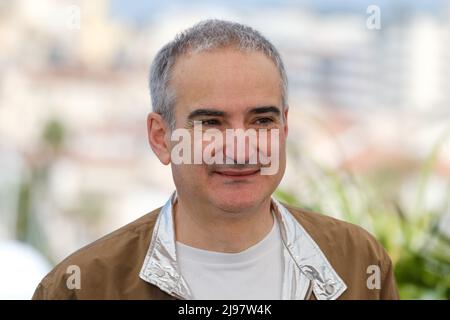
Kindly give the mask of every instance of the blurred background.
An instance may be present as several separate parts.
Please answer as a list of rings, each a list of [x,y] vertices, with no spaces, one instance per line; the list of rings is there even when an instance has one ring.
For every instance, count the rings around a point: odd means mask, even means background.
[[[276,196],[281,200],[330,215],[362,226],[378,238],[388,251],[393,261],[401,297],[405,299],[450,299],[450,1],[427,0],[419,1],[332,0],[296,1],[291,0],[189,1],[62,0],[16,1],[0,0],[0,299],[29,299],[41,278],[58,262],[81,247],[163,204],[174,189],[170,169],[160,164],[148,145],[146,133],[146,117],[151,108],[147,79],[149,66],[158,49],[180,31],[205,18],[220,18],[245,23],[259,30],[277,46],[284,60],[289,76],[290,127],[288,147],[288,168]]]

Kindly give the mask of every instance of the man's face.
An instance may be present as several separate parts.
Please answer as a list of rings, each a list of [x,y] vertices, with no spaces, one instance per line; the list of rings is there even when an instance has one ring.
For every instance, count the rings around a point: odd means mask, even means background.
[[[178,58],[174,67],[170,84],[176,93],[175,116],[176,127],[188,130],[192,137],[192,145],[196,142],[194,136],[194,124],[203,124],[200,133],[206,133],[210,129],[216,129],[223,134],[223,153],[227,161],[240,159],[249,162],[250,154],[255,151],[279,161],[272,174],[261,174],[261,164],[240,165],[214,164],[175,164],[172,157],[172,169],[174,181],[179,195],[196,203],[205,203],[229,212],[237,212],[252,208],[270,197],[278,185],[285,171],[285,141],[287,133],[287,111],[283,111],[281,98],[280,75],[274,63],[261,52],[242,52],[232,48],[224,48],[205,52],[187,54]],[[267,147],[260,150],[261,134],[257,134],[257,144],[253,150],[247,138],[243,153],[237,147],[237,141],[232,149],[225,133],[227,129],[259,130],[266,129]],[[206,142],[203,138],[200,145],[203,150],[213,141]],[[270,142],[272,137],[277,139],[273,143],[278,145],[278,150]],[[172,148],[177,144],[171,141]],[[212,154],[219,151],[213,149]],[[196,149],[193,145],[192,152]],[[273,133],[277,131],[278,136]]]

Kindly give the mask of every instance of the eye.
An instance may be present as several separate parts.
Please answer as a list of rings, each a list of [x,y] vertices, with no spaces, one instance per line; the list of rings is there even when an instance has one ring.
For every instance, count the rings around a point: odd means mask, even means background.
[[[266,117],[262,118],[260,118],[255,121],[255,124],[262,125],[268,125],[274,122],[273,119]]]
[[[207,126],[216,126],[220,125],[220,121],[216,119],[209,119],[205,120],[201,120],[202,125]]]

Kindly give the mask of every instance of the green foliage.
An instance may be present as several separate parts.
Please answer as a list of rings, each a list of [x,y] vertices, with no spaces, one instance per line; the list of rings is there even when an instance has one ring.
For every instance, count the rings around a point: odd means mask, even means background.
[[[49,145],[50,146],[55,149],[57,149],[61,147],[64,141],[65,135],[65,129],[62,123],[58,120],[54,119],[50,119],[45,123],[42,134],[42,141]]]
[[[420,169],[403,171],[390,168],[381,168],[369,175],[356,177],[350,172],[342,170],[325,168],[319,164],[315,163],[303,152],[301,158],[296,159],[300,168],[307,168],[299,173],[299,188],[294,190],[277,190],[275,196],[286,203],[314,210],[314,211],[332,215],[343,220],[360,225],[373,234],[387,250],[395,266],[395,273],[401,299],[450,299],[450,240],[448,232],[444,233],[439,226],[440,221],[449,210],[450,197],[449,192],[444,202],[433,206],[441,209],[429,209],[425,204],[425,194],[428,190],[430,178],[433,174],[438,152],[446,136],[436,144]],[[411,176],[418,177],[418,182],[415,186],[416,191],[414,196],[402,202],[400,188]],[[447,189],[450,190],[450,181]]]

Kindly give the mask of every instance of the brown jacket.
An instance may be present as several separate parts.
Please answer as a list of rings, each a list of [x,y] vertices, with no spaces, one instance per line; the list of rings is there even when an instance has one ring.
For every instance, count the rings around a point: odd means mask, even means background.
[[[33,295],[33,299],[175,299],[174,295],[170,295],[157,286],[144,280],[142,276],[142,265],[147,262],[149,247],[153,241],[152,235],[162,208],[158,208],[152,212],[98,240],[71,255],[55,267],[41,282]],[[310,236],[320,249],[338,276],[345,284],[344,291],[337,296],[338,299],[398,299],[398,294],[393,273],[392,263],[386,252],[373,236],[360,227],[320,214],[282,204]],[[80,268],[80,288],[66,285],[72,281],[73,265]],[[379,285],[374,287],[370,277],[374,271],[368,266],[375,266],[380,270]],[[315,291],[310,290],[307,299],[319,298]]]

